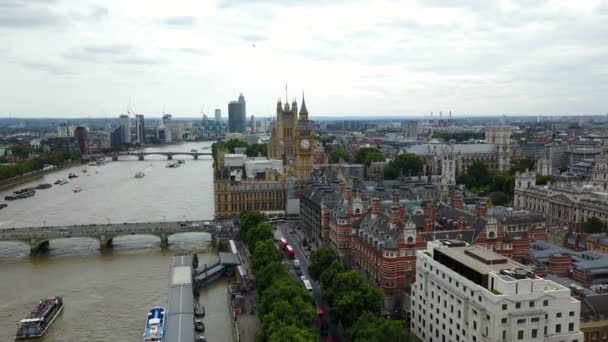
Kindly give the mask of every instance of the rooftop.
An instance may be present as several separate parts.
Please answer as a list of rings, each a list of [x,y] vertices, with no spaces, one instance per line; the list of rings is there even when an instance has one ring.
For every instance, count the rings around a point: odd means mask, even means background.
[[[490,250],[474,245],[471,246],[441,248],[440,252],[458,262],[471,268],[481,274],[495,273],[499,273],[502,271],[512,271],[521,270],[525,272],[532,272],[524,266],[510,259],[500,255]]]

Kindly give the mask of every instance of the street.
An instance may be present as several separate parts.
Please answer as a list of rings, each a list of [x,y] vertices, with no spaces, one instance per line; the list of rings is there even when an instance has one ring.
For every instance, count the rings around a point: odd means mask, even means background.
[[[309,261],[301,245],[301,241],[297,234],[293,233],[290,233],[290,225],[296,224],[293,222],[283,222],[277,223],[275,225],[295,251],[295,255],[300,262],[301,266],[302,274],[311,281],[313,296],[318,308],[321,308],[326,314],[326,318],[328,325],[329,334],[334,341],[343,341],[343,338],[339,328],[328,316],[329,308],[322,298],[322,292],[319,285],[311,279],[308,273]],[[301,279],[295,273],[292,266],[290,264],[289,269],[290,273],[301,283]],[[325,341],[327,340],[326,336],[322,336],[320,341]]]

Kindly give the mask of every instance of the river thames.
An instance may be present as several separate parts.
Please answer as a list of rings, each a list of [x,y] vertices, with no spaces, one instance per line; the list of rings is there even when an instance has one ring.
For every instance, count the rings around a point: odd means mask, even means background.
[[[98,250],[98,241],[91,239],[63,239],[50,241],[50,250],[45,255],[29,256],[29,246],[17,243],[0,243],[0,341],[12,340],[17,322],[29,314],[40,298],[51,296],[64,296],[65,310],[41,341],[79,342],[84,341],[141,341],[147,310],[153,306],[167,304],[170,265],[172,255],[196,252],[201,264],[213,259],[217,253],[212,247],[209,235],[202,233],[189,233],[172,236],[169,241],[169,248],[162,251],[158,238],[150,236],[130,236],[114,239],[114,248],[102,254]],[[102,166],[80,166],[52,173],[34,181],[0,193],[1,198],[20,188],[34,186],[41,183],[53,183],[58,179],[67,178],[69,172],[79,175],[64,186],[57,185],[45,190],[37,190],[34,197],[8,202],[9,206],[0,211],[0,228],[91,223],[103,223],[196,220],[209,220],[213,218],[213,184],[212,161],[210,157],[201,157],[197,160],[187,156],[174,156],[174,160],[183,159],[187,162],[179,168],[166,168],[166,156],[147,156],[145,161],[138,161],[136,157],[125,157]],[[227,280],[220,280],[201,291],[200,301],[207,309],[205,335],[208,341],[232,341],[231,319],[227,297]],[[146,152],[202,150],[211,146],[211,142],[199,142],[142,149]],[[146,177],[135,179],[134,175],[141,170]],[[76,186],[83,190],[77,194],[73,192]]]

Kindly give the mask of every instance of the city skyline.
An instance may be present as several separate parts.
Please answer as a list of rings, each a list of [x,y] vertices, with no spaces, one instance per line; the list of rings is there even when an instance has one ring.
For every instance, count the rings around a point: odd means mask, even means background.
[[[62,1],[23,2],[8,0],[1,5],[0,26],[0,72],[9,79],[0,89],[0,115],[15,117],[115,117],[131,104],[135,112],[151,116],[165,110],[179,117],[200,117],[200,107],[209,113],[216,107],[227,113],[226,103],[242,92],[248,96],[248,113],[258,116],[271,115],[277,97],[285,98],[285,82],[289,85],[288,99],[297,98],[304,89],[310,101],[311,117],[393,115],[410,116],[442,111],[471,115],[552,115],[605,114],[608,102],[602,95],[606,90],[606,64],[608,32],[603,24],[608,17],[608,4],[604,1],[545,1],[530,3],[515,0],[496,3],[455,1],[413,2],[314,2],[266,1],[253,3],[229,0],[146,6],[144,2],[84,2],[76,4]],[[293,18],[304,19],[295,25]]]

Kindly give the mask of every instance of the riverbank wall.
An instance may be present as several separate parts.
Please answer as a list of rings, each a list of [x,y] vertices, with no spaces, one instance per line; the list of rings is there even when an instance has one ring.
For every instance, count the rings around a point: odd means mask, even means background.
[[[0,181],[0,191],[15,187],[27,182],[34,180],[48,174],[66,169],[75,166],[83,164],[79,161],[75,161],[73,162],[67,163],[59,167],[34,171],[21,175],[8,179]]]

